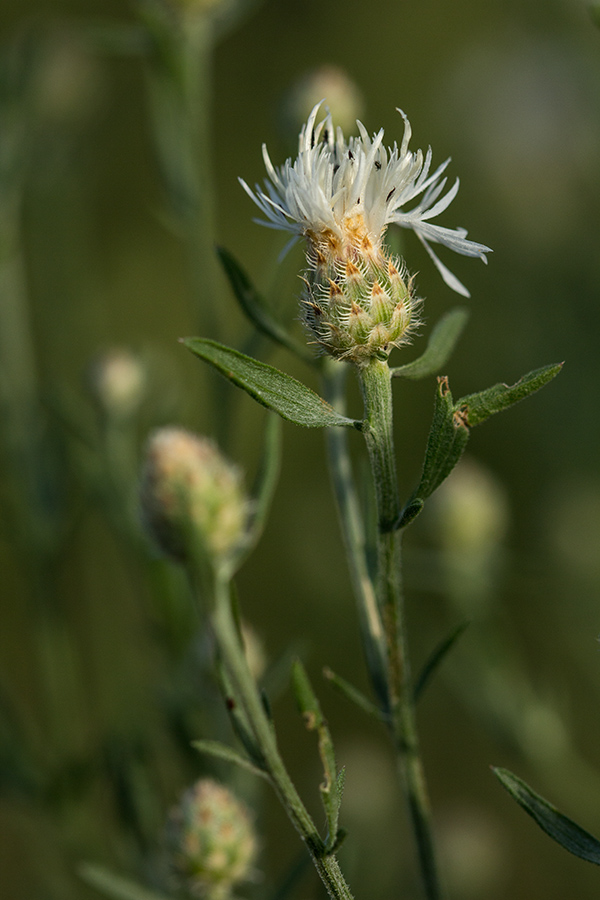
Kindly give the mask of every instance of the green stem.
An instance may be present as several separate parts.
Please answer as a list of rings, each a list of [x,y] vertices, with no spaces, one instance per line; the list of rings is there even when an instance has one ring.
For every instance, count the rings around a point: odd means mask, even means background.
[[[367,561],[365,530],[353,475],[349,451],[347,430],[340,428],[326,428],[325,432],[329,466],[353,589],[357,602],[365,652],[374,690],[381,702],[385,702],[387,692],[385,670],[385,642],[375,589]],[[323,389],[325,398],[340,414],[346,414],[346,375],[349,367],[333,359],[325,359],[324,364]]]
[[[212,622],[218,646],[237,694],[235,698],[242,706],[263,760],[265,770],[290,820],[301,836],[308,849],[318,873],[332,900],[353,900],[350,890],[344,879],[335,855],[326,852],[325,844],[291,780],[278,749],[274,728],[267,714],[262,698],[248,666],[231,603],[231,588],[229,580],[225,575],[217,575],[214,582],[215,604]]]
[[[398,490],[393,435],[391,373],[387,363],[374,359],[366,366],[358,369],[365,410],[365,436],[376,495],[378,519],[378,565],[376,591],[385,634],[387,658],[389,726],[396,751],[417,845],[426,898],[430,900],[441,900],[442,894],[437,871],[431,824],[430,806],[419,745],[405,624],[401,575],[400,532],[394,529],[401,509]]]

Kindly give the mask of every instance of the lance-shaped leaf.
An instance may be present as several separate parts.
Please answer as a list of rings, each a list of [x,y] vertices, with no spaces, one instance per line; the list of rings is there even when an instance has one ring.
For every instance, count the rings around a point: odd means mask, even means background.
[[[555,377],[561,371],[563,363],[543,367],[533,371],[524,376],[512,386],[504,384],[497,384],[483,391],[462,397],[456,404],[456,409],[461,411],[464,415],[466,423],[470,426],[480,424],[492,415],[505,409],[534,393]]]
[[[245,272],[230,252],[219,246],[217,252],[234,294],[243,312],[254,326],[263,334],[292,352],[304,361],[314,365],[316,358],[307,347],[294,339],[274,316],[262,297],[258,292]]]
[[[414,700],[417,701],[433,675],[454,645],[464,632],[468,626],[469,622],[463,622],[452,631],[433,651],[423,667],[417,680],[414,687]]]
[[[234,764],[243,769],[268,780],[268,775],[265,770],[256,765],[232,747],[215,740],[198,740],[192,742],[192,746],[201,753]]]
[[[400,529],[410,523],[421,510],[424,502],[448,476],[459,460],[465,448],[469,435],[469,430],[463,416],[456,410],[446,377],[438,377],[433,419],[428,438],[423,469],[419,485],[404,509],[397,525]]]
[[[492,770],[509,793],[549,836],[572,854],[600,866],[600,841],[556,809],[552,804],[536,793],[523,781],[506,769],[492,767]]]
[[[345,679],[335,673],[330,668],[325,668],[323,674],[340,693],[366,713],[380,722],[384,722],[388,721],[386,713],[377,706],[352,684]]]
[[[307,386],[276,368],[209,339],[195,338],[188,338],[180,340],[192,353],[210,364],[233,383],[242,388],[265,407],[277,413],[284,419],[305,427],[350,426],[361,429],[362,423],[339,414],[324,400]]]
[[[327,819],[328,829],[326,851],[330,853],[338,838],[338,822],[340,805],[344,782],[344,769],[337,773],[333,744],[327,723],[322,713],[320,705],[305,670],[300,661],[296,659],[292,668],[292,683],[298,704],[308,730],[317,731],[319,752],[323,766],[325,778],[324,783],[320,785],[321,796]]]
[[[415,360],[402,366],[392,369],[392,376],[397,377],[401,376],[411,379],[418,379],[441,372],[450,357],[467,322],[469,313],[465,308],[458,307],[445,315],[437,324],[431,334],[425,352]]]

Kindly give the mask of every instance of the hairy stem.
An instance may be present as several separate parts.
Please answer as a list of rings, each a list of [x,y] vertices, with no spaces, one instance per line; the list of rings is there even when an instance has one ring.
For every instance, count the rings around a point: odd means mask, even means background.
[[[262,759],[262,765],[290,820],[301,836],[308,849],[318,873],[332,900],[353,900],[350,890],[344,879],[335,855],[326,852],[325,845],[312,818],[306,809],[288,773],[279,751],[273,725],[265,709],[263,699],[248,666],[232,606],[230,582],[225,575],[216,576],[214,585],[215,601],[212,622],[218,647],[235,691],[234,702],[239,702],[244,712]]]
[[[365,408],[365,436],[376,495],[378,521],[377,546],[378,552],[376,590],[385,636],[387,659],[387,696],[389,723],[417,844],[426,897],[430,900],[441,900],[442,894],[437,871],[431,824],[430,808],[422,761],[420,754],[405,624],[401,575],[400,532],[394,528],[400,513],[393,435],[391,373],[387,363],[374,359],[366,366],[358,370]]]

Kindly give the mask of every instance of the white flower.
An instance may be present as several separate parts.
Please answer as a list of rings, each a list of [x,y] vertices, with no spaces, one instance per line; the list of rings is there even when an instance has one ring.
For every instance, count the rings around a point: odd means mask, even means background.
[[[449,158],[430,174],[432,153],[430,147],[424,157],[422,150],[408,151],[411,127],[406,115],[398,109],[404,120],[404,132],[401,145],[387,148],[383,145],[383,128],[371,139],[361,122],[357,121],[359,136],[345,139],[341,129],[334,130],[330,113],[316,125],[320,102],[313,109],[300,134],[298,157],[275,168],[263,144],[263,156],[268,175],[264,191],[257,184],[253,192],[242,178],[241,184],[266,217],[257,221],[269,227],[290,232],[294,235],[293,240],[305,235],[312,249],[326,247],[331,254],[342,259],[373,258],[379,261],[383,239],[387,226],[393,223],[413,230],[422,242],[447,284],[458,293],[469,296],[468,291],[440,260],[430,246],[430,242],[439,243],[463,255],[480,258],[485,262],[489,247],[466,239],[467,231],[462,228],[449,229],[429,222],[447,208],[456,195],[459,187],[459,179],[444,193],[447,180],[442,174],[449,163]],[[404,208],[417,198],[421,198],[411,210]]]

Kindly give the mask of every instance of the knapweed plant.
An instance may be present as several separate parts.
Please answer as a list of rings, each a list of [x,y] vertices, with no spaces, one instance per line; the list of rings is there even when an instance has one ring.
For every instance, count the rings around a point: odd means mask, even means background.
[[[306,331],[306,345],[294,338],[274,315],[232,255],[221,249],[220,257],[237,301],[258,331],[312,365],[322,381],[320,394],[275,367],[205,337],[184,339],[185,346],[272,412],[298,426],[327,429],[328,459],[360,622],[372,696],[368,697],[330,670],[326,675],[340,691],[387,728],[394,750],[416,841],[425,897],[434,900],[443,896],[433,840],[427,785],[419,745],[414,703],[452,642],[450,637],[436,649],[418,678],[411,673],[401,580],[401,541],[403,532],[459,461],[473,427],[539,389],[559,372],[560,364],[537,369],[510,386],[501,384],[455,399],[443,370],[467,319],[463,308],[449,311],[432,331],[425,351],[417,360],[403,362],[401,353],[419,326],[420,299],[407,262],[393,254],[385,240],[390,225],[412,230],[423,244],[449,288],[467,297],[469,292],[438,257],[431,244],[485,261],[490,248],[468,239],[466,231],[433,222],[446,211],[458,191],[458,179],[449,188],[445,174],[448,161],[432,170],[432,152],[410,151],[411,124],[401,111],[404,129],[400,145],[385,147],[383,129],[372,137],[358,121],[358,136],[347,139],[318,103],[301,131],[297,157],[276,168],[263,147],[267,176],[263,187],[240,183],[261,212],[260,223],[305,242],[306,264],[301,276],[300,316]],[[278,458],[278,430],[269,422],[262,469],[253,498],[244,496],[236,469],[222,459],[213,445],[182,431],[159,432],[151,440],[143,483],[143,508],[148,527],[163,550],[185,566],[201,609],[212,623],[219,680],[239,746],[226,745],[203,735],[197,748],[253,772],[270,782],[304,843],[331,898],[352,897],[335,855],[342,838],[344,769],[338,770],[331,736],[318,699],[300,661],[293,664],[292,684],[308,729],[316,731],[324,775],[320,788],[327,827],[321,832],[295,787],[279,750],[268,700],[254,677],[245,652],[234,576],[260,535],[274,487]],[[416,379],[436,375],[433,414],[421,474],[410,497],[399,495],[393,432],[393,381],[398,378]],[[347,444],[352,431],[363,435],[370,467],[368,491],[358,488]],[[359,420],[346,415],[346,376],[351,370],[359,382],[365,412]],[[364,509],[362,497],[373,495],[377,514]]]

